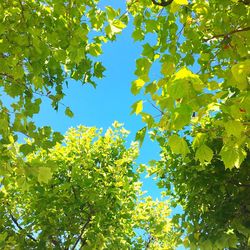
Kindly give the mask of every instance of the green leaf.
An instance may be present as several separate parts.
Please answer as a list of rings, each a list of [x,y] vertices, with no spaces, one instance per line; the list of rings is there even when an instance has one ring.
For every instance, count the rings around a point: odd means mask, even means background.
[[[149,114],[147,113],[141,112],[142,121],[147,124],[147,125],[149,129],[153,126],[154,122],[154,118]]]
[[[96,76],[98,78],[103,78],[104,75],[103,74],[104,70],[105,72],[105,67],[103,66],[101,62],[96,62],[94,65],[94,76]]]
[[[132,105],[131,109],[132,107],[132,109],[131,113],[135,113],[137,116],[143,109],[143,101],[141,100],[136,102]]]
[[[190,152],[188,146],[188,145],[184,138],[179,137],[178,135],[174,134],[175,135],[171,135],[168,140],[168,143],[173,153],[177,154],[181,154],[184,157]]]
[[[74,114],[68,106],[65,110],[65,115],[66,115],[71,118],[75,115]]]
[[[157,31],[159,27],[159,25],[157,21],[152,19],[146,19],[145,22],[146,28],[146,32],[151,33],[157,32]]]
[[[246,153],[244,149],[230,146],[224,145],[220,153],[222,159],[226,168],[233,169],[234,167],[239,168],[240,168],[241,164],[244,160],[245,159],[247,154]]]
[[[117,15],[117,13],[115,9],[114,9],[110,6],[106,6],[105,8],[107,12],[108,18],[108,20],[113,20]]]
[[[137,132],[135,138],[135,140],[139,141],[140,148],[142,145],[146,134],[147,128],[148,127],[144,127],[138,131]]]
[[[59,132],[54,132],[53,135],[53,140],[56,142],[60,143],[64,138],[64,136]]]
[[[180,99],[188,95],[189,91],[189,86],[186,81],[180,80],[176,80],[172,82],[168,88],[169,90],[169,94],[172,98],[176,99]]]
[[[47,184],[52,177],[52,173],[50,168],[48,167],[39,167],[38,174],[38,181],[41,183],[45,183]]]
[[[145,94],[150,93],[152,96],[158,89],[158,87],[156,81],[151,82],[153,83],[148,84],[145,88]]]
[[[241,90],[242,90],[246,89],[249,85],[247,77],[249,77],[250,75],[250,59],[246,60],[242,62],[240,62],[237,64],[233,65],[231,70],[234,77],[237,83],[237,87]]]
[[[98,43],[94,43],[96,44],[90,44],[89,49],[89,54],[96,57],[102,54],[102,52],[101,45]]]
[[[229,136],[231,135],[235,135],[233,136],[240,138],[243,131],[244,131],[244,127],[240,121],[231,120],[229,121],[228,121],[224,124],[226,131]]]
[[[139,76],[137,77],[139,78],[145,81],[145,82],[149,81],[149,76],[148,78],[149,71],[151,67],[151,63],[152,64],[149,60],[150,59],[144,58],[138,58],[136,62],[136,66],[135,75]]]
[[[210,163],[213,157],[213,151],[206,145],[204,144],[202,145],[196,150],[195,159],[200,161],[202,165],[203,164],[206,163]]]
[[[139,39],[139,41],[144,39],[144,32],[140,29],[135,29],[132,34],[132,36],[134,40],[134,41],[138,41]]]
[[[8,233],[6,232],[4,232],[0,234],[0,243],[4,242],[8,235]]]
[[[187,105],[183,105],[180,107],[175,109],[172,116],[172,125],[173,129],[178,130],[182,129],[185,126],[189,124],[192,116],[192,108]]]
[[[161,68],[161,72],[165,77],[170,76],[174,73],[175,69],[175,65],[174,63],[170,61],[165,61],[167,62],[163,62]]]
[[[26,144],[22,144],[20,147],[20,152],[22,152],[25,156],[32,152],[34,150],[34,146],[32,145]]]
[[[143,49],[142,56],[148,57],[150,60],[154,60],[154,54],[155,56],[154,52],[154,48],[149,45],[151,44],[147,43],[143,45]]]
[[[33,80],[33,83],[36,89],[42,89],[44,81],[42,77],[38,76],[34,76],[32,80]]]
[[[115,20],[111,22],[110,25],[111,30],[112,34],[120,33],[126,26],[122,21],[118,20]]]
[[[131,91],[132,94],[136,95],[140,92],[141,88],[145,85],[145,81],[141,79],[138,79],[132,82]]]

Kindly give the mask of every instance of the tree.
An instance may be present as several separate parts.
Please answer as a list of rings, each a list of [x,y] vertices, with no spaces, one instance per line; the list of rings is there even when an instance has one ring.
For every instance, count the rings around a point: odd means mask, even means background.
[[[141,249],[158,249],[162,246],[166,249],[173,249],[176,244],[176,235],[172,229],[172,224],[169,218],[170,210],[166,202],[158,202],[149,197],[142,197],[140,189],[139,176],[133,169],[134,161],[138,154],[137,143],[132,143],[128,150],[125,146],[125,139],[128,132],[116,122],[113,129],[109,128],[103,136],[101,130],[80,126],[76,129],[72,128],[67,132],[63,144],[58,144],[48,152],[42,148],[37,151],[27,155],[25,168],[18,174],[11,172],[2,179],[0,210],[0,243],[1,249],[91,249]],[[18,146],[16,146],[17,153],[18,155]],[[141,233],[136,233],[135,229]]]
[[[53,192],[50,184],[57,180],[64,187],[67,171],[61,168],[62,176],[44,161],[43,155],[52,156],[56,150],[48,151],[64,138],[58,133],[53,133],[50,127],[37,128],[32,119],[33,115],[38,113],[42,98],[50,98],[53,108],[57,111],[63,97],[68,78],[95,85],[93,77],[103,77],[104,66],[94,58],[102,53],[102,43],[115,39],[116,34],[121,32],[130,17],[134,24],[133,39],[143,43],[142,56],[136,61],[135,80],[132,84],[131,92],[136,95],[140,93],[142,97],[132,107],[134,113],[140,114],[146,125],[135,135],[141,144],[148,129],[152,138],[158,141],[162,149],[162,159],[158,162],[153,162],[148,170],[149,174],[156,174],[159,179],[159,186],[167,188],[166,195],[170,195],[173,206],[180,204],[183,208],[183,215],[177,214],[173,220],[181,226],[185,244],[196,249],[248,248],[250,243],[249,201],[248,197],[250,181],[249,174],[249,109],[250,105],[249,84],[250,65],[249,52],[249,0],[243,0],[193,0],[135,0],[127,1],[127,12],[123,14],[109,6],[102,10],[98,7],[98,1],[62,0],[44,1],[20,0],[0,2],[0,86],[6,95],[11,98],[11,106],[0,100],[0,157],[3,199],[11,191],[16,198],[29,209],[32,193],[38,199]],[[3,210],[4,219],[13,235],[10,241],[19,242],[19,236],[24,234],[22,244],[36,244],[32,238],[41,240],[43,245],[43,235],[33,235],[32,224],[26,223],[24,230],[20,223],[25,223],[25,218],[17,218]],[[152,235],[154,230],[149,233],[147,247],[158,248],[164,245],[163,239]],[[15,144],[20,132],[29,138],[17,151]],[[72,229],[69,245],[80,236],[79,231],[85,224],[76,225],[78,234]],[[64,113],[72,118],[73,112],[66,105]],[[67,240],[55,234],[61,245]],[[34,163],[34,173],[28,173]],[[25,194],[23,199],[19,197],[20,192]],[[153,66],[155,70],[153,76],[150,71]],[[85,221],[89,226],[88,218],[84,216]],[[54,239],[48,242],[52,247]],[[16,200],[8,196],[14,204]],[[45,229],[44,235],[50,236]],[[155,77],[158,71],[161,77]],[[4,239],[10,235],[3,234]],[[151,203],[153,207],[159,204]],[[45,167],[40,166],[41,161]]]
[[[68,79],[96,85],[93,78],[102,78],[105,69],[101,62],[94,59],[102,53],[102,43],[115,39],[126,25],[128,16],[107,5],[103,11],[98,6],[98,1],[92,0],[87,1],[75,0],[70,1],[60,0],[51,1],[13,0],[0,2],[0,65],[0,86],[4,97],[0,101],[0,143],[1,209],[0,244],[3,249],[15,248],[54,249],[68,248],[75,249],[82,245],[86,249],[114,247],[120,249],[126,249],[132,245],[134,249],[163,247],[169,249],[176,244],[171,232],[171,223],[168,217],[170,210],[165,202],[154,201],[150,198],[139,197],[138,175],[132,170],[132,164],[137,152],[136,147],[126,150],[124,146],[123,134],[117,131],[113,132],[109,130],[104,137],[93,128],[80,127],[76,130],[72,129],[68,134],[66,140],[67,146],[58,144],[63,138],[59,132],[52,132],[52,127],[37,128],[32,119],[39,111],[42,101],[47,97],[51,102],[52,108],[56,110],[63,106],[66,116],[73,117],[73,112],[62,102],[65,87],[68,87]],[[16,144],[20,134],[25,135],[26,141],[20,145]],[[142,233],[136,234],[135,229]]]
[[[58,111],[59,106],[64,107],[66,116],[73,117],[73,112],[61,101],[65,95],[64,90],[68,85],[67,79],[73,79],[84,84],[90,83],[95,86],[94,78],[102,78],[105,69],[101,62],[94,59],[102,53],[102,44],[110,40],[114,40],[116,35],[124,28],[127,20],[125,15],[119,19],[120,11],[108,6],[102,11],[98,6],[98,1],[94,0],[83,1],[79,0],[73,1],[57,0],[53,1],[13,0],[8,0],[0,2],[0,87],[4,94],[0,101],[0,149],[2,153],[0,160],[4,162],[11,157],[8,152],[7,145],[18,140],[18,135],[22,134],[26,137],[32,138],[33,143],[23,145],[19,150],[25,155],[39,147],[45,149],[52,147],[64,137],[57,132],[53,133],[50,127],[37,128],[32,119],[33,115],[39,113],[40,105],[45,98],[49,99],[53,108]]]
[[[134,40],[144,42],[142,56],[136,62],[136,69],[135,74],[137,78],[132,84],[131,90],[134,95],[139,94],[143,89],[144,99],[137,101],[132,107],[135,114],[140,114],[147,127],[137,132],[137,138],[142,142],[147,129],[150,129],[151,136],[158,141],[162,149],[162,160],[157,163],[153,162],[148,173],[159,176],[159,186],[167,188],[166,195],[171,195],[174,205],[180,204],[183,208],[183,215],[176,215],[176,221],[181,222],[183,233],[187,236],[185,242],[194,249],[211,249],[236,248],[245,249],[249,248],[250,226],[250,202],[247,197],[250,189],[249,150],[249,111],[250,104],[249,85],[250,66],[249,53],[249,1],[219,1],[215,0],[209,1],[200,0],[194,1],[181,0],[163,1],[147,0],[143,1],[135,1],[129,12],[134,16],[134,29],[133,36]],[[150,70],[153,65],[160,70],[161,77],[151,80]],[[159,114],[154,115],[155,111]]]

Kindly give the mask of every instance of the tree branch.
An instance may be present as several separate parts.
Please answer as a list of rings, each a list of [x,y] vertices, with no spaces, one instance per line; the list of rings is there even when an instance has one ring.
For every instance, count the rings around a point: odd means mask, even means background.
[[[16,218],[14,217],[10,211],[9,210],[10,217],[13,222],[19,230],[24,231],[25,231],[25,229],[21,227],[21,226],[18,222]],[[32,235],[28,234],[26,234],[27,237],[35,242],[37,242],[37,241]]]
[[[204,39],[205,43],[206,42],[213,39],[220,38],[222,37],[224,39],[229,36],[235,33],[243,32],[246,31],[250,30],[250,27],[245,27],[245,28],[234,30],[228,33],[224,34],[219,34],[215,35],[210,38]]]
[[[250,183],[240,183],[239,181],[233,180],[229,180],[229,183],[236,185],[238,187],[246,187],[250,188]]]
[[[149,249],[151,241],[153,240],[153,238],[150,234],[148,240],[146,243],[145,250]]]
[[[250,0],[241,0],[238,2],[240,2],[246,5],[250,5]]]
[[[19,0],[19,2],[21,9],[21,13],[23,21],[24,23],[25,21],[24,12],[24,8],[22,2],[22,0]]]
[[[152,0],[153,4],[164,7],[169,5],[174,1],[172,0],[166,0],[168,1],[161,0],[161,2],[160,3],[155,0]]]
[[[84,224],[81,230],[81,232],[73,246],[71,250],[74,250],[81,239],[84,232],[89,223],[90,223],[91,219],[91,215],[90,215],[87,220]]]

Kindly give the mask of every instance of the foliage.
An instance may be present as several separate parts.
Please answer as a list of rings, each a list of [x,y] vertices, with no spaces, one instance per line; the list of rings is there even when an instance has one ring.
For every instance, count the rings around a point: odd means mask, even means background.
[[[158,1],[145,0],[135,1],[129,12],[133,15],[134,28],[133,39],[143,43],[141,58],[137,59],[135,74],[138,78],[132,83],[131,92],[136,95],[142,93],[143,99],[136,102],[133,107],[133,112],[140,114],[146,125],[142,133],[137,133],[137,138],[142,142],[145,135],[145,129],[150,129],[151,136],[159,142],[163,152],[163,159],[149,170],[150,174],[156,174],[160,179],[159,186],[171,189],[172,198],[183,206],[184,212],[182,223],[184,232],[194,248],[211,249],[230,247],[239,247],[246,248],[249,243],[250,227],[249,219],[250,215],[249,201],[246,197],[249,192],[249,151],[250,147],[249,128],[250,99],[249,88],[250,63],[249,56],[249,46],[250,42],[249,31],[249,1],[228,0],[224,1],[215,0],[209,1],[200,0],[192,1]],[[157,69],[162,76],[155,77]],[[150,71],[154,66],[154,78]],[[138,105],[143,102],[143,107]]]
[[[184,213],[175,215],[174,220],[185,237],[184,244],[194,249],[249,248],[250,241],[249,160],[250,143],[249,132],[250,95],[249,90],[250,61],[249,56],[249,0],[243,0],[158,0],[127,0],[127,12],[123,14],[108,5],[101,10],[98,0],[38,0],[8,0],[0,2],[0,87],[4,97],[0,101],[0,144],[1,208],[0,239],[3,248],[76,248],[81,244],[90,249],[115,247],[126,249],[131,246],[137,249],[171,249],[182,237],[171,230],[168,205],[138,196],[138,177],[131,168],[137,152],[134,146],[127,150],[124,145],[123,131],[108,131],[104,137],[93,128],[80,127],[76,130],[72,129],[66,137],[65,144],[58,144],[63,138],[59,132],[52,133],[52,127],[37,128],[31,118],[39,112],[42,101],[48,97],[53,109],[58,110],[60,105],[65,107],[65,115],[73,117],[73,111],[61,102],[65,94],[64,88],[68,86],[67,78],[95,85],[95,78],[102,78],[105,68],[96,58],[102,54],[102,43],[114,40],[127,24],[129,15],[134,25],[133,39],[143,44],[141,56],[136,62],[135,78],[131,87],[132,94],[142,96],[132,106],[132,113],[141,116],[145,126],[136,134],[136,139],[142,144],[147,131],[158,141],[162,149],[162,159],[158,162],[153,162],[148,170],[149,174],[155,174],[159,179],[158,187],[165,187],[173,206],[181,205]],[[17,146],[16,142],[20,133],[28,138],[24,144]],[[144,237],[135,233],[136,228],[146,233]]]
[[[53,134],[50,127],[37,128],[31,118],[39,112],[41,103],[46,97],[50,100],[53,108],[57,111],[60,105],[65,108],[65,115],[73,117],[73,112],[60,101],[65,95],[64,90],[68,85],[67,79],[73,79],[82,83],[89,83],[95,86],[94,78],[102,78],[105,69],[101,62],[94,59],[102,53],[102,44],[110,40],[114,40],[116,35],[125,27],[127,20],[126,16],[119,18],[121,10],[115,10],[108,5],[103,11],[98,6],[98,0],[79,0],[73,1],[57,0],[53,1],[45,0],[34,1],[30,0],[8,0],[0,2],[0,88],[4,94],[0,101],[0,149],[5,160],[10,157],[6,144],[17,140],[20,133],[33,139],[33,143],[20,148],[21,152],[25,155],[34,150],[37,146],[44,149],[54,146],[56,142],[62,140],[62,135],[57,132]]]
[[[248,156],[242,164],[240,169],[235,168],[231,170],[225,169],[219,157],[214,157],[212,161],[205,166],[200,164],[194,156],[194,151],[192,151],[193,157],[190,154],[189,158],[184,159],[171,153],[171,149],[167,144],[162,147],[162,159],[158,162],[152,162],[152,166],[148,170],[150,174],[157,173],[159,180],[158,184],[160,188],[167,187],[165,194],[171,197],[171,205],[174,207],[178,205],[182,206],[183,210],[183,214],[174,215],[173,222],[180,223],[181,229],[187,236],[184,240],[184,245],[193,249],[201,248],[202,249],[221,249],[228,248],[247,249],[250,230],[249,209],[250,199],[249,201],[250,174],[249,165],[250,155],[248,150]],[[221,140],[212,140],[209,144],[215,151],[217,156],[218,155],[222,142]]]
[[[134,161],[138,154],[138,146],[134,142],[128,150],[125,146],[125,138],[128,132],[115,122],[113,130],[109,128],[103,136],[101,130],[80,126],[76,129],[71,128],[67,133],[63,144],[58,144],[49,151],[41,149],[26,156],[26,167],[22,169],[22,173],[10,172],[1,180],[0,204],[0,243],[1,249],[67,249],[117,249],[142,249],[147,245],[152,249],[160,249],[155,246],[164,245],[164,249],[172,249],[175,244],[171,221],[168,219],[170,211],[166,202],[155,202],[149,197],[140,197],[140,185],[138,181],[139,175],[133,171]],[[145,238],[136,235],[135,229],[145,232]],[[13,166],[19,172],[20,168]]]

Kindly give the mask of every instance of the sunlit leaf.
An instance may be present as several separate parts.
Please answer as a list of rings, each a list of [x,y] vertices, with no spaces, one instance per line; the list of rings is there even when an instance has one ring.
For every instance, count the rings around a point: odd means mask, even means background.
[[[206,161],[206,163],[210,163],[213,157],[213,151],[206,145],[204,144],[200,146],[197,150],[195,156],[196,160],[199,160],[203,165]]]
[[[141,100],[136,102],[132,105],[131,109],[132,107],[132,113],[135,113],[137,116],[143,109],[143,101]]]
[[[47,184],[52,177],[52,173],[50,168],[48,167],[39,167],[38,174],[38,181],[41,183],[45,183]]]

